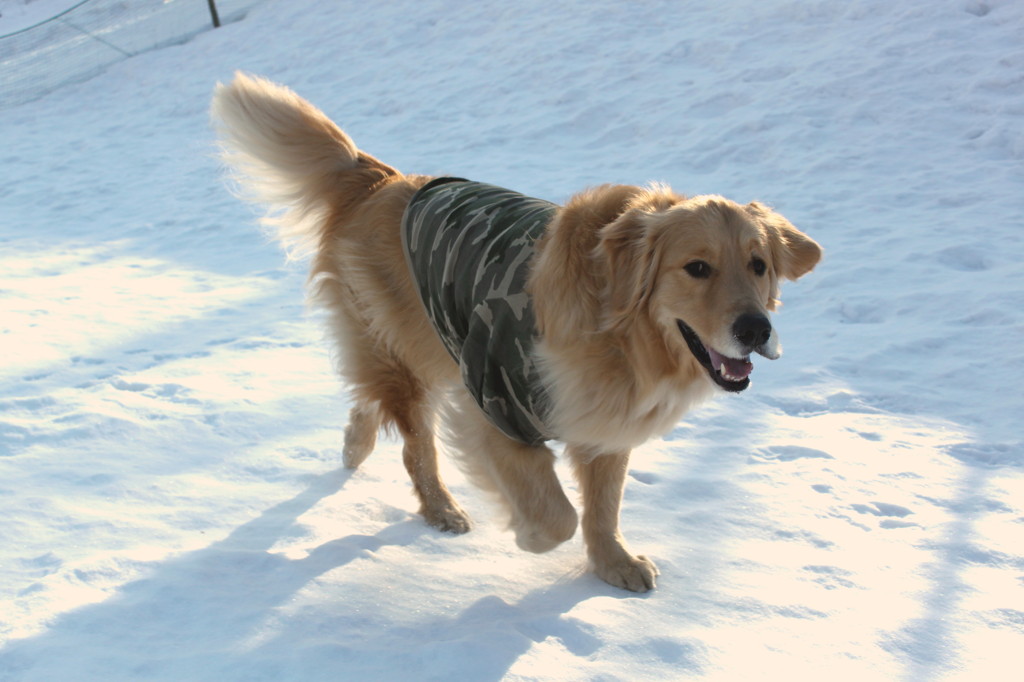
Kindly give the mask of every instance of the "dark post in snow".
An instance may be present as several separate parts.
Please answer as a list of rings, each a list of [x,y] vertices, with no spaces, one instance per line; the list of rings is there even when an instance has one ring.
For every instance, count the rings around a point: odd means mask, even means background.
[[[217,10],[215,3],[215,0],[208,0],[209,7],[214,28],[220,27],[220,22]]]

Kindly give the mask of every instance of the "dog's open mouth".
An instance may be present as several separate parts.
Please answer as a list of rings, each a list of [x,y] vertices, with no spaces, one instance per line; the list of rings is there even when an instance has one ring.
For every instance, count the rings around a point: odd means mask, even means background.
[[[697,360],[707,371],[712,380],[726,391],[739,392],[747,388],[750,384],[749,376],[754,368],[748,356],[741,359],[730,358],[719,353],[703,343],[694,331],[681,320],[677,320],[678,326],[689,348]]]

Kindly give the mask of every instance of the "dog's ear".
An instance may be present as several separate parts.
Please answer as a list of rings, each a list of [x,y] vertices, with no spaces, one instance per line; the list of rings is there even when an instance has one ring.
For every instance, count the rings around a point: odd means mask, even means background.
[[[642,308],[652,292],[657,263],[642,210],[634,208],[626,211],[615,220],[601,228],[599,250],[607,265],[608,279],[606,286],[607,294],[605,328],[611,329],[627,324]]]
[[[758,201],[747,205],[747,210],[755,216],[768,232],[773,259],[778,275],[784,279],[795,280],[811,271],[821,259],[822,249],[815,241],[800,231],[781,215]]]
[[[778,302],[779,293],[778,278],[795,280],[811,271],[822,258],[822,249],[815,241],[800,231],[781,215],[759,202],[752,202],[746,206],[746,210],[756,218],[767,232],[773,262],[771,303],[770,308],[774,309]]]

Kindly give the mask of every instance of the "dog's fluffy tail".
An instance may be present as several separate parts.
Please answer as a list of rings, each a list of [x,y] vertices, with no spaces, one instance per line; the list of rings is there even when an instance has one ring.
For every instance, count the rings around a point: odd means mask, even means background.
[[[268,212],[262,223],[275,227],[290,256],[302,256],[311,252],[322,236],[330,212],[349,209],[368,195],[388,177],[400,175],[397,171],[358,150],[351,138],[318,109],[289,89],[261,78],[238,73],[231,84],[217,84],[212,105],[212,116],[219,133],[223,159],[233,170],[239,192],[244,198],[268,206]]]

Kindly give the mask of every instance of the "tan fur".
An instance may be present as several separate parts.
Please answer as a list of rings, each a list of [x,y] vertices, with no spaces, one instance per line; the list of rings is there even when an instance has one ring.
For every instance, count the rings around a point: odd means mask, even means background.
[[[654,587],[657,570],[649,559],[629,554],[618,531],[618,516],[630,448],[670,429],[687,409],[713,392],[712,381],[687,347],[674,321],[684,319],[703,341],[731,357],[741,357],[730,326],[738,314],[771,311],[777,304],[779,279],[794,279],[811,270],[821,256],[819,246],[761,203],[742,206],[721,197],[685,198],[660,185],[647,188],[609,185],[582,192],[560,208],[538,245],[529,285],[538,324],[537,356],[552,403],[551,427],[567,446],[583,495],[582,530],[593,569],[608,583],[640,592]],[[555,476],[551,448],[521,446],[490,425],[460,384],[459,373],[430,324],[409,273],[401,246],[400,221],[409,198],[431,178],[405,175],[356,148],[351,139],[319,111],[286,88],[240,74],[230,85],[217,87],[213,107],[227,160],[250,198],[271,206],[267,219],[296,253],[311,252],[310,297],[327,311],[341,374],[353,391],[354,405],[345,434],[345,466],[358,467],[371,452],[380,426],[394,426],[404,439],[403,457],[427,522],[446,531],[465,532],[471,523],[439,478],[434,434],[437,411],[443,405],[448,436],[471,478],[503,502],[521,548],[543,552],[573,536],[578,518]],[[696,258],[714,264],[715,278],[695,279],[683,269]],[[769,264],[763,277],[751,271],[752,255]]]

